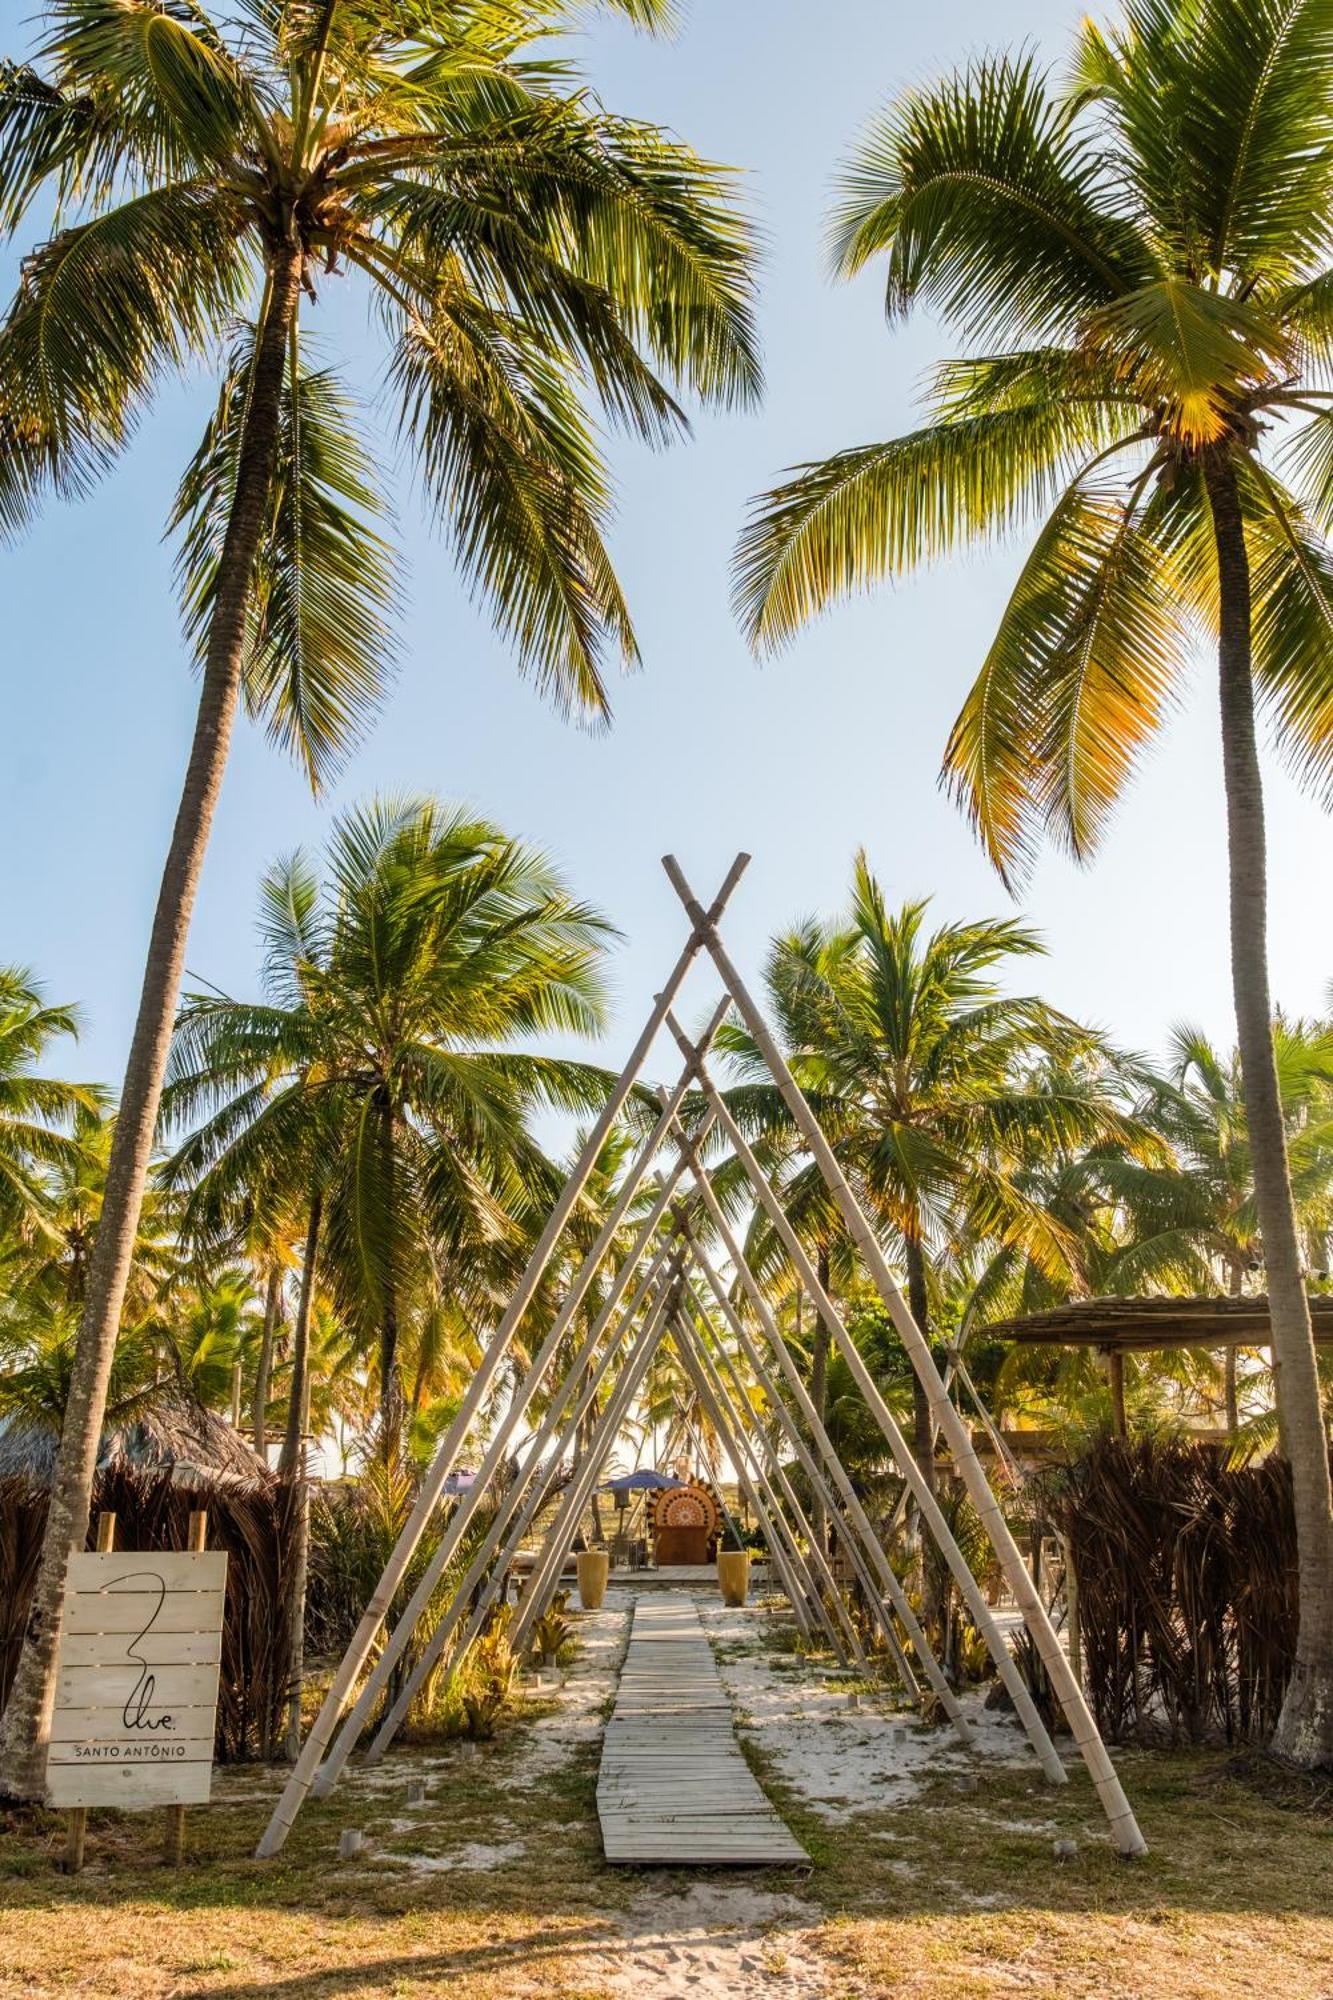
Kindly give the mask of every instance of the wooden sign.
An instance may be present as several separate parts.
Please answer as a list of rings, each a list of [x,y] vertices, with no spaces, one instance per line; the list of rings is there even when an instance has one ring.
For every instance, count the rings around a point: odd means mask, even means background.
[[[59,1650],[57,1686],[47,1770],[47,1801],[54,1807],[110,1806],[128,1808],[206,1803],[209,1798],[220,1660],[226,1567],[224,1552],[151,1552],[79,1553],[71,1559]]]

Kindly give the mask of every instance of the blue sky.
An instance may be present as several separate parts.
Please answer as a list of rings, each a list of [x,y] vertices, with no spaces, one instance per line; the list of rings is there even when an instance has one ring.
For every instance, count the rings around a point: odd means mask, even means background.
[[[589,73],[613,107],[666,122],[706,152],[745,167],[748,202],[766,237],[761,307],[769,383],[764,409],[737,419],[701,417],[695,441],[661,457],[616,444],[621,498],[614,547],[638,622],[646,667],[617,688],[615,730],[592,737],[548,714],[454,582],[447,554],[405,492],[402,515],[411,591],[403,672],[389,709],[336,788],[320,804],[252,730],[240,733],[217,822],[188,957],[194,974],[237,992],[253,989],[255,883],[274,855],[319,839],[331,811],[378,788],[458,796],[547,847],[626,935],[614,965],[616,1013],[609,1049],[626,1049],[682,934],[681,915],[657,863],[666,848],[709,890],[741,846],[755,856],[727,925],[737,958],[753,969],[773,929],[842,900],[853,850],[864,843],[892,898],[932,893],[941,918],[1013,908],[936,781],[942,745],[1017,567],[1017,548],[957,562],[834,612],[775,664],[756,666],[728,612],[727,560],[747,499],[787,463],[906,427],[922,372],[945,345],[927,321],[887,332],[874,279],[834,289],[824,275],[820,236],[833,167],[877,104],[982,46],[1031,40],[1060,61],[1080,11],[1063,0],[1009,0],[1001,13],[974,0],[908,7],[867,0],[694,0],[678,38],[662,45],[600,23],[585,38]],[[204,376],[165,397],[123,464],[90,502],[50,511],[19,549],[2,550],[8,726],[0,746],[0,958],[32,965],[55,998],[81,1001],[87,1024],[78,1071],[114,1080],[123,1065],[149,919],[187,742],[195,690],[179,637],[162,522],[210,401]],[[1094,870],[1046,859],[1022,905],[1047,938],[1051,958],[1035,975],[1050,999],[1146,1048],[1183,1016],[1230,1037],[1224,852],[1214,694],[1202,667],[1188,704],[1134,789]],[[1270,767],[1274,992],[1292,1012],[1319,1008],[1332,967],[1320,889],[1333,859],[1331,823]],[[376,389],[372,349],[358,316],[325,321],[368,400]],[[0,0],[0,54],[27,47],[30,0]]]

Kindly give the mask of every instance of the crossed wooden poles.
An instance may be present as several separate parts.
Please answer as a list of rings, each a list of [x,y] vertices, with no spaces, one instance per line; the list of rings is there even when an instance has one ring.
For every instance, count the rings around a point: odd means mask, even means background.
[[[966,1720],[801,1379],[799,1370],[703,1168],[701,1149],[713,1134],[726,1142],[871,1411],[931,1536],[947,1562],[1048,1780],[1064,1783],[1067,1774],[981,1590],[905,1438],[707,1067],[708,1049],[724,1015],[734,1005],[755,1042],[897,1329],[1089,1770],[1119,1851],[1139,1855],[1146,1846],[1089,1710],[927,1344],[889,1270],[878,1239],[719,935],[718,922],[749,859],[740,855],[709,908],[698,903],[673,856],[662,862],[691,922],[690,934],[541,1234],[507,1309],[422,1483],[420,1494],[341,1663],[257,1850],[262,1858],[279,1851],[308,1793],[327,1796],[354,1750],[447,1570],[484,1505],[495,1509],[450,1604],[380,1722],[365,1758],[377,1762],[399,1729],[420,1686],[450,1645],[459,1660],[484,1626],[533,1523],[557,1491],[567,1449],[582,1433],[608,1379],[613,1384],[547,1527],[519,1607],[511,1643],[519,1650],[552,1599],[586,1507],[660,1342],[668,1337],[739,1478],[801,1633],[822,1636],[846,1665],[864,1666],[860,1636],[779,1454],[786,1444],[836,1533],[904,1687],[916,1699],[927,1684],[962,1741],[972,1747]],[[596,1239],[569,1283],[545,1338],[504,1410],[473,1483],[459,1498],[429,1565],[353,1698],[399,1586],[498,1376],[600,1152],[664,1026],[679,1044],[684,1064]],[[507,1484],[501,1482],[523,1425],[599,1272],[608,1287]],[[711,957],[725,995],[696,1045],[671,1009],[699,952]],[[669,1148],[651,1203],[619,1264],[602,1271],[655,1158]],[[704,1248],[708,1232],[720,1243],[751,1322]],[[761,1389],[775,1436],[754,1420],[741,1363]],[[706,1107],[702,1124],[687,1134],[678,1115],[689,1092]],[[739,1352],[717,1334],[719,1316]]]

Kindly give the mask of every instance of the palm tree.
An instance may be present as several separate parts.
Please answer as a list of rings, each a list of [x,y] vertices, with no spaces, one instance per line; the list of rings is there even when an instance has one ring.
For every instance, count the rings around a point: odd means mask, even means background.
[[[77,1174],[83,1162],[83,1146],[75,1127],[80,1119],[95,1119],[101,1107],[101,1094],[95,1087],[59,1081],[40,1074],[37,1067],[53,1042],[62,1037],[77,1037],[79,1022],[75,1008],[48,1005],[29,971],[16,966],[0,966],[0,1231],[10,1237],[28,1236],[48,1226],[52,1197],[51,1176],[58,1171]]]
[[[305,1452],[311,1397],[311,1328],[319,1285],[333,1297],[378,1380],[380,1456],[396,1463],[408,1408],[402,1381],[403,1338],[414,1357],[414,1417],[440,1335],[482,1303],[484,1277],[497,1254],[517,1254],[527,1210],[549,1206],[559,1178],[526,1129],[535,1106],[585,1110],[605,1094],[603,1072],[514,1046],[540,1031],[593,1032],[602,1021],[598,963],[608,932],[602,920],[570,897],[546,858],[489,825],[429,801],[372,804],[340,818],[329,841],[329,893],[307,856],[285,860],[262,884],[265,1002],[255,1005],[212,993],[188,994],[180,1011],[163,1110],[170,1122],[204,1117],[167,1166],[169,1180],[195,1184],[186,1222],[207,1234],[230,1210],[285,1211],[303,1199],[307,1219],[280,1473],[300,1487],[293,1513],[292,1647],[294,1692],[287,1748],[298,1751],[302,1613],[309,1530]],[[458,1291],[441,1296],[441,1280],[452,1271]]]
[[[1275,1746],[1302,1765],[1333,1759],[1333,1487],[1283,1134],[1267,969],[1265,828],[1255,723],[1256,691],[1297,774],[1326,796],[1333,773],[1333,679],[1326,668],[1333,615],[1333,393],[1323,385],[1333,344],[1333,65],[1323,0],[1132,0],[1118,29],[1083,28],[1072,86],[1057,92],[1029,57],[991,57],[910,96],[877,122],[846,173],[834,258],[847,275],[884,256],[890,316],[923,302],[966,339],[972,353],[939,368],[922,429],[802,468],[758,504],[738,556],[737,599],[756,644],[777,643],[837,594],[1044,514],[1045,520],[948,747],[945,770],[997,865],[1012,880],[1048,832],[1083,859],[1093,852],[1139,755],[1167,714],[1195,632],[1216,643],[1228,838],[1233,989],[1270,1296],[1278,1401],[1294,1485],[1300,1556],[1301,1630]]]
[[[912,1311],[926,1333],[934,1324],[946,1267],[962,1247],[983,1243],[1016,1248],[1061,1282],[1077,1279],[1073,1238],[1024,1187],[1024,1167],[1062,1147],[1103,1142],[1139,1144],[1141,1135],[1094,1078],[1075,1074],[1074,1057],[1101,1058],[1097,1037],[1034,997],[1004,995],[995,976],[1006,960],[1039,955],[1044,949],[1036,934],[1015,922],[986,920],[925,930],[925,903],[890,910],[863,854],[856,859],[850,912],[843,922],[810,921],[775,942],[766,970],[769,999],[796,1074],[864,1201],[901,1243]],[[746,1079],[729,1097],[737,1120],[768,1134],[782,1131],[786,1114],[743,1030],[728,1022],[719,1037]],[[782,1180],[784,1199],[808,1230],[822,1207],[822,1179],[795,1149]],[[915,1446],[924,1476],[934,1482],[934,1442],[928,1400],[915,1384]]]
[[[83,1537],[96,1445],[202,862],[240,699],[320,778],[374,707],[386,676],[394,582],[390,553],[374,531],[376,484],[337,378],[305,360],[302,306],[337,276],[355,272],[389,331],[401,429],[464,572],[543,689],[568,708],[605,715],[604,657],[635,658],[634,631],[602,536],[611,495],[585,401],[650,441],[664,441],[685,423],[663,375],[712,400],[743,402],[757,391],[746,234],[733,215],[730,178],[657,129],[608,114],[542,42],[567,22],[564,0],[243,1],[212,19],[194,0],[59,0],[33,60],[0,66],[0,229],[71,206],[80,218],[31,251],[0,336],[0,529],[21,528],[47,491],[78,492],[121,450],[161,378],[232,338],[214,416],[178,499],[184,602],[202,667],[196,726],[155,912],[30,1630],[0,1747],[0,1782],[27,1796],[39,1787],[66,1557]],[[646,28],[663,20],[666,0],[605,0]]]
[[[534,1108],[586,1111],[604,1098],[606,1077],[597,1067],[525,1050],[522,1041],[545,1031],[593,1033],[603,1020],[599,963],[609,929],[589,908],[571,898],[546,858],[490,825],[428,801],[371,804],[342,816],[330,837],[328,894],[311,860],[299,854],[278,865],[261,890],[265,1001],[256,1005],[207,991],[188,994],[180,1012],[163,1112],[174,1123],[204,1118],[167,1165],[167,1179],[195,1187],[187,1217],[196,1227],[239,1206],[285,1210],[298,1197],[308,1208],[307,1267],[317,1240],[329,1285],[374,1356],[384,1452],[395,1454],[405,1413],[401,1347],[405,1312],[440,1312],[439,1283],[450,1272],[462,1288],[485,1276],[487,1256],[521,1256],[528,1212],[548,1207],[561,1177],[527,1129]],[[486,1305],[485,1291],[459,1291],[462,1311]]]
[[[1153,1081],[1143,1114],[1172,1147],[1169,1165],[1118,1161],[1108,1166],[1108,1190],[1123,1214],[1127,1238],[1108,1263],[1106,1290],[1142,1290],[1146,1282],[1189,1283],[1210,1291],[1220,1283],[1232,1295],[1240,1295],[1252,1273],[1262,1273],[1264,1256],[1255,1195],[1254,1172],[1240,1055],[1223,1056],[1199,1029],[1183,1024],[1172,1033],[1165,1076]],[[1333,1038],[1326,1027],[1276,1022],[1274,1048],[1294,1206],[1306,1253],[1301,1264],[1321,1271],[1326,1265],[1333,1177]],[[1225,1352],[1224,1387],[1227,1427],[1234,1434],[1239,1426],[1235,1347]]]

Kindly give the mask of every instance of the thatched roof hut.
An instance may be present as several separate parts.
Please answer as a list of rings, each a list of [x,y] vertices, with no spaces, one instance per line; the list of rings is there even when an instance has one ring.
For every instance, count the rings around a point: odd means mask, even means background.
[[[226,1419],[200,1405],[185,1389],[166,1389],[133,1416],[104,1430],[97,1464],[100,1471],[135,1470],[152,1473],[168,1472],[177,1485],[215,1487],[219,1482],[247,1487],[270,1484],[274,1477],[266,1463]],[[48,1427],[10,1421],[0,1424],[0,1478],[24,1478],[41,1487],[51,1484],[59,1439]]]
[[[1073,1301],[1048,1310],[987,1325],[985,1334],[1023,1345],[1057,1345],[1094,1348],[1110,1354],[1186,1347],[1267,1346],[1271,1340],[1267,1295],[1259,1294],[1238,1297],[1188,1296],[1104,1297]],[[1333,1342],[1333,1295],[1313,1294],[1309,1301],[1316,1342]]]

